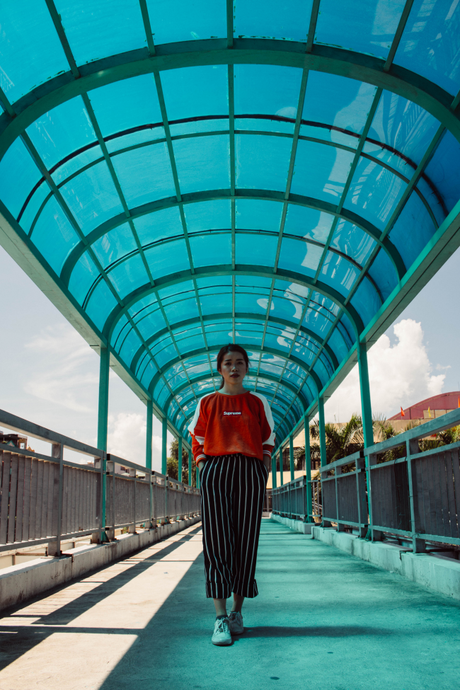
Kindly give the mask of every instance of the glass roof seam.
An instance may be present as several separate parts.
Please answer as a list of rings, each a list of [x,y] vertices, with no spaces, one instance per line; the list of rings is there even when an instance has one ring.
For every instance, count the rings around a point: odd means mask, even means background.
[[[160,73],[154,69],[154,77],[165,132],[167,141],[167,146],[174,183],[177,200],[179,207],[183,229],[185,242],[190,266],[192,274],[195,272],[190,244],[188,236],[186,220],[183,207],[179,180],[170,129]]]
[[[313,287],[319,293],[325,296],[340,307],[344,312],[353,327],[356,336],[363,327],[362,321],[359,315],[351,305],[346,306],[342,295],[333,288],[319,281],[315,286],[305,275],[286,270],[278,274],[275,278],[298,284],[309,289]],[[138,288],[124,298],[123,305],[118,312],[113,311],[110,319],[104,327],[104,333],[107,333],[126,310],[135,304],[141,293]],[[224,271],[228,275],[255,275],[273,280],[273,274],[262,267],[248,264],[233,271]],[[163,278],[157,282],[157,288],[164,288],[187,279],[193,280],[193,276],[190,272],[182,271],[180,278],[174,275]],[[222,271],[216,270],[213,266],[203,269],[199,269],[199,276],[213,277],[222,275]],[[141,292],[144,294],[144,287]]]
[[[261,354],[259,360],[258,368],[256,376],[256,380],[259,375],[262,357],[268,324],[269,317],[272,305],[272,301],[274,288],[275,284],[275,276],[272,279],[269,296],[268,299],[264,327],[261,339]]]
[[[315,343],[317,350],[325,349],[334,368],[338,366],[338,362],[332,349],[325,341],[312,331],[300,325],[297,333],[302,334],[305,338],[310,339]],[[145,341],[145,345],[149,350],[154,344],[170,331],[167,325]],[[295,323],[279,317],[271,317],[269,323],[293,329],[295,328]],[[247,318],[250,320],[265,322],[265,317],[259,314],[251,314],[249,315],[236,312],[235,317],[237,321]],[[180,330],[196,323],[195,317],[183,320],[174,325],[174,330]],[[141,356],[143,351],[143,345],[135,354],[132,361],[132,367],[134,367]],[[203,316],[203,322],[214,323],[216,316],[216,315]],[[172,360],[163,368],[166,373],[171,367],[178,363],[179,360]],[[232,314],[223,313],[219,313],[218,318],[223,319],[230,318]],[[190,356],[186,354],[186,359]]]
[[[300,398],[304,412],[308,408],[309,404],[301,391],[297,389],[295,385],[289,382],[284,381],[279,385],[283,386],[290,391],[294,396],[293,403],[294,405],[296,396]],[[168,408],[174,398],[189,387],[188,383],[184,382],[179,385],[171,396],[165,401],[165,408]],[[268,380],[271,382],[279,383],[277,376],[266,372],[265,372],[260,375],[263,380]],[[209,374],[208,372],[199,377],[192,380],[192,385],[208,380]],[[186,401],[182,401],[189,405],[195,395],[191,395]]]
[[[307,40],[305,53],[311,53],[313,47],[316,28],[320,6],[321,0],[314,0],[312,7],[309,27]]]
[[[308,369],[309,369],[306,374],[299,388],[301,389],[306,383],[310,374],[314,371],[314,366],[322,354],[326,354],[326,341],[324,341],[323,345],[319,348],[317,353]],[[293,339],[289,354],[282,373],[280,377],[280,381],[284,373],[288,362],[291,358],[292,351],[299,332],[298,328]],[[300,325],[302,323],[311,301],[312,292],[311,290],[309,297],[304,307],[302,315],[299,321]],[[335,372],[337,368],[332,360],[330,364],[334,372]],[[315,378],[315,383],[319,394],[321,388],[318,388],[318,380]],[[337,322],[341,316],[342,312],[339,312],[336,321]],[[333,331],[335,324],[330,328],[329,334]],[[285,418],[291,409],[291,407],[286,411]]]
[[[153,39],[153,35],[150,18],[146,2],[146,0],[139,0],[143,24],[147,42],[149,53],[153,57],[156,53]]]
[[[234,0],[226,0],[226,16],[227,38],[227,48],[233,48],[234,21]]]
[[[157,301],[171,339],[174,346],[178,355],[179,360],[183,369],[189,385],[191,385],[189,376],[185,366],[183,362],[183,356],[180,350],[175,337],[168,318],[163,306],[162,301],[159,294],[157,290],[153,293],[156,295]],[[150,351],[150,348],[145,342],[144,347]],[[167,414],[167,408],[164,413]],[[158,370],[159,368],[158,364],[157,366]]]
[[[212,40],[194,41],[192,46],[187,45],[188,50],[184,53],[182,44],[165,44],[158,59],[162,69],[171,67],[170,62],[177,68],[184,64],[200,64],[199,57],[205,55],[208,65],[216,50],[214,64],[235,63],[241,60],[243,51],[245,62],[263,62],[269,58],[274,64],[282,59],[282,63],[295,67],[303,67],[313,61],[311,67],[332,73],[338,71],[335,61],[348,63],[347,73],[349,77],[375,84],[406,97],[410,95],[414,101],[436,117],[460,140],[460,122],[445,105],[449,96],[445,90],[427,79],[402,67],[394,66],[387,72],[383,71],[383,61],[379,58],[365,56],[338,48],[316,44],[310,54],[304,55],[305,44],[292,42],[287,50],[285,41],[267,41],[263,39],[238,39],[232,49],[223,56]],[[85,65],[84,75],[76,81],[70,73],[51,78],[17,101],[21,114],[20,121],[9,123],[12,131],[1,137],[0,157],[20,132],[17,126],[25,128],[31,123],[26,121],[50,110],[51,97],[54,104],[57,98],[51,93],[57,89],[63,90],[60,102],[104,83],[111,83],[121,78],[152,72],[152,57],[146,58],[146,48],[127,52],[125,64],[116,55]],[[29,106],[31,110],[28,118],[24,112]],[[104,77],[101,84],[101,73]]]
[[[293,138],[285,193],[285,198],[280,225],[279,236],[274,263],[274,272],[277,271],[278,264],[281,251],[282,241],[286,218],[288,208],[288,204],[294,170],[300,130],[306,90],[307,88],[309,69],[303,69],[299,93],[297,112],[295,122]]]
[[[50,168],[48,172],[52,174],[58,170],[61,166],[85,152],[99,146],[99,141],[95,141],[79,148],[59,161]],[[140,142],[117,150],[110,154],[112,158],[128,152],[151,146],[156,146],[167,142],[166,137],[153,140],[154,141]],[[366,141],[375,145],[384,150],[388,150],[394,155],[400,158],[415,170],[417,166],[412,160],[388,144],[368,137]],[[218,136],[224,134],[230,134],[230,130],[218,130],[207,132],[200,132],[171,136],[172,141],[204,137]],[[299,139],[346,151],[355,154],[356,149],[334,142],[329,142],[309,136],[298,135]],[[163,127],[163,123],[144,125],[128,129],[102,138],[105,143],[135,131],[147,130],[159,126]],[[361,152],[361,156],[390,171],[402,179],[407,179],[403,174],[390,165],[368,153]],[[99,164],[104,158],[103,156],[95,159],[61,181],[59,187],[67,183],[84,171]],[[252,130],[234,130],[240,134],[267,136],[285,136],[292,139],[292,134],[286,134]],[[35,184],[18,216],[19,220],[27,205],[29,198],[43,182],[43,178]],[[442,204],[442,199],[428,177],[424,176],[425,181],[432,187],[438,199]],[[332,126],[331,130],[340,130],[342,129]],[[343,130],[347,134],[354,135],[354,133]],[[308,122],[302,119],[302,125]],[[312,123],[315,127],[321,123]],[[229,193],[232,197],[235,189]],[[199,120],[203,118],[191,118]]]
[[[352,180],[360,159],[361,154],[370,128],[382,94],[382,89],[378,88],[374,96],[371,108],[367,116],[365,125],[362,133],[349,171],[347,177],[337,208],[337,213],[331,227],[322,256],[319,262],[315,277],[315,281],[319,279],[327,256],[328,251],[338,223],[338,218],[342,211],[344,203],[351,185]]]
[[[212,371],[212,365],[210,357],[209,350],[206,333],[206,329],[205,329],[200,299],[196,281],[194,278],[193,283],[195,293],[195,297],[200,321],[203,338],[210,368],[210,371]],[[215,385],[213,378],[213,383],[215,387]]]
[[[54,0],[45,0],[49,12],[57,34],[71,71],[74,78],[77,79],[81,76],[71,49],[59,14],[57,11]]]
[[[10,118],[14,118],[16,115],[16,113],[9,100],[2,88],[0,86],[0,102],[4,110],[10,117]]]
[[[288,356],[286,360],[282,371],[280,375],[279,380],[281,382],[283,376],[284,376],[287,366],[289,360],[297,338],[308,308],[309,300],[306,300],[304,307],[303,307],[301,315],[298,322],[298,326],[295,332],[289,351]],[[273,399],[275,399],[278,390],[279,384],[274,393]],[[310,293],[311,296],[311,290]]]
[[[386,251],[399,274],[402,263],[398,266],[397,258],[391,246],[382,239],[382,231],[378,230],[374,225],[354,212],[344,208],[341,213],[341,217],[350,222],[357,225],[379,243]],[[175,199],[167,198],[147,204],[129,210],[131,220],[145,215],[181,205]],[[299,205],[318,210],[334,215],[337,213],[337,208],[328,202],[324,202],[308,197],[291,194],[289,203]],[[88,243],[92,244],[109,231],[125,223],[127,219],[125,214],[119,214],[108,221],[106,221],[88,234]],[[196,193],[188,195],[182,203],[192,203],[196,201],[207,200],[219,198],[229,198],[227,190],[215,190],[205,193]],[[77,246],[70,254],[62,271],[62,275],[69,275],[74,265],[78,260],[85,249]],[[236,198],[271,199],[277,199],[279,195],[268,190],[251,190],[250,194],[238,194]],[[174,241],[175,236],[161,241],[167,242]]]
[[[138,337],[143,344],[145,350],[152,361],[154,365],[158,372],[160,372],[160,368],[157,362],[155,357],[150,350],[145,344],[145,341],[137,326],[131,316],[127,313],[127,318],[131,324],[131,330],[135,332]],[[162,375],[159,376],[164,380],[166,386],[170,391],[174,397],[174,392],[169,383],[167,379]],[[176,345],[176,349],[178,353],[179,359],[181,359],[181,355]],[[162,409],[166,418],[167,416],[167,410]],[[124,343],[129,334],[129,331],[123,340]],[[149,386],[149,394],[151,395],[152,392]],[[179,407],[182,409],[181,405],[178,403]],[[158,295],[157,297],[158,301],[160,301]],[[121,344],[119,351],[121,350],[122,345]],[[188,383],[190,384],[190,380],[188,378]],[[167,325],[168,323],[167,319],[166,321]],[[186,371],[187,379],[188,375]]]
[[[386,60],[382,70],[387,73],[390,69],[401,40],[405,28],[414,2],[414,0],[406,0],[392,43]]]
[[[45,165],[41,157],[35,147],[28,134],[25,132],[20,136],[23,142],[46,182],[51,190],[51,194],[56,200],[73,229],[80,239],[81,243],[86,249],[88,245],[87,241],[78,223],[61,194],[59,189],[54,182]],[[35,226],[35,221],[28,235],[29,239],[31,238],[33,229]],[[48,194],[47,199],[51,198]]]
[[[116,190],[135,241],[145,270],[153,287],[154,282],[149,265],[147,261],[132,220],[128,204],[127,203],[110,155],[96,116],[88,95],[84,93],[83,99],[90,121],[94,129],[99,145],[100,146],[112,180]]]
[[[426,167],[431,159],[445,132],[445,129],[442,124],[438,129],[430,144],[426,150],[417,168],[403,193],[399,202],[393,212],[383,232],[384,236],[388,235],[402,211],[410,196],[414,190]],[[436,228],[439,226],[436,219],[432,213],[431,209],[428,209]],[[447,217],[447,210],[443,202],[443,209]]]

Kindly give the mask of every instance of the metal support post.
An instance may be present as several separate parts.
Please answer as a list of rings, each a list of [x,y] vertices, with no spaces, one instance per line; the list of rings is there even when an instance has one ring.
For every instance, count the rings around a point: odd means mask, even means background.
[[[366,344],[358,342],[357,348],[360,386],[361,402],[362,418],[364,442],[364,449],[374,445],[373,426],[371,400],[370,391],[368,365]],[[374,540],[372,513],[372,497],[370,477],[369,456],[365,455],[365,462],[366,481],[368,497],[368,503],[369,521],[372,537]]]
[[[101,462],[101,506],[100,529],[99,539],[102,543],[107,540],[105,531],[106,523],[106,478],[107,460],[106,456],[107,450],[108,428],[109,383],[110,361],[110,354],[108,348],[101,346],[100,351],[99,401],[98,402],[98,422],[97,445],[99,449],[103,451]]]
[[[154,513],[153,498],[152,469],[152,456],[153,416],[153,405],[152,400],[147,400],[147,416],[146,439],[146,467],[148,471],[149,481],[149,519],[150,529],[157,525],[156,524],[153,517]]]
[[[183,471],[182,462],[182,448],[183,440],[181,436],[178,439],[178,481],[182,483],[182,475]]]
[[[413,553],[422,553],[426,552],[426,541],[417,537],[415,510],[415,492],[412,460],[411,455],[415,454],[419,452],[418,439],[414,439],[406,441],[406,456],[409,492],[411,522],[412,544]]]
[[[319,426],[319,433],[321,465],[323,468],[327,463],[326,439],[325,430],[325,420],[324,405],[324,401],[323,397],[319,397],[318,400]]]
[[[167,474],[167,417],[165,416],[162,421],[162,474],[165,475]]]
[[[310,433],[309,420],[306,416],[304,430],[305,440],[305,460],[306,482],[306,522],[313,522],[312,511],[312,495],[311,472],[311,462],[310,439]]]
[[[294,481],[295,477],[294,468],[294,457],[293,440],[293,436],[292,433],[289,437],[289,447],[290,469],[290,481]]]
[[[61,556],[62,517],[63,503],[63,445],[59,443],[52,443],[52,457],[58,459],[59,459],[59,479],[58,486],[57,505],[54,503],[57,513],[56,536],[56,541],[48,543],[48,555],[57,557]],[[56,496],[52,497],[55,501]]]
[[[272,489],[278,488],[277,487],[277,476],[276,459],[276,455],[277,454],[273,453],[271,459],[272,482]]]
[[[191,449],[189,449],[188,454],[188,482],[189,486],[192,486],[192,467],[193,469],[192,461],[193,457]],[[197,478],[197,487],[198,485],[198,476]]]
[[[358,353],[359,377],[360,382],[361,404],[364,442],[364,447],[367,448],[374,445],[372,412],[369,379],[368,365],[366,345],[359,342],[357,347]]]
[[[280,471],[280,486],[283,486],[283,452],[281,446],[279,450]]]

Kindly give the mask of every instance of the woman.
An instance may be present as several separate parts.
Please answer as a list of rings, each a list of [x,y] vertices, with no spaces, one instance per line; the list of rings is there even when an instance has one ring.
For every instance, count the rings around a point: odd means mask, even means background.
[[[203,538],[207,597],[214,600],[216,619],[212,641],[216,645],[232,645],[232,634],[241,634],[244,630],[241,610],[245,596],[252,598],[258,595],[255,572],[261,517],[269,466],[275,438],[273,432],[274,424],[270,408],[264,396],[245,389],[242,384],[249,368],[249,357],[243,348],[233,343],[221,348],[217,358],[217,369],[222,377],[220,390],[203,397],[199,402],[192,422],[189,427],[194,457],[200,471]],[[233,605],[229,617],[226,610],[226,600],[233,592]]]

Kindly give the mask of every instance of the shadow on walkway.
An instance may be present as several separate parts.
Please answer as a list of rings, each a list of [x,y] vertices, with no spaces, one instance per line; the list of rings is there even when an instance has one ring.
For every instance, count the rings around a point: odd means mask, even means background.
[[[11,652],[2,652],[4,668],[0,675],[0,690],[47,688],[122,690],[130,688],[180,690],[199,688],[206,690],[249,689],[310,690],[457,690],[460,686],[460,604],[424,590],[419,586],[265,519],[262,525],[257,574],[260,596],[245,602],[244,618],[247,631],[228,648],[213,647],[210,640],[214,619],[212,602],[205,600],[200,532],[194,527],[166,541],[18,611],[0,620],[0,641],[9,638]]]

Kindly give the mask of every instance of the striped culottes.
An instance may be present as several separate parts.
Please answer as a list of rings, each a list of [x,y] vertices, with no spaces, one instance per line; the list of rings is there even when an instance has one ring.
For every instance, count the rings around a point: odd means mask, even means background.
[[[258,593],[255,575],[257,553],[261,520],[268,471],[260,459],[239,455],[208,457],[200,474],[204,556],[206,581],[206,596],[221,599],[229,598],[232,592],[245,597],[254,598]]]

